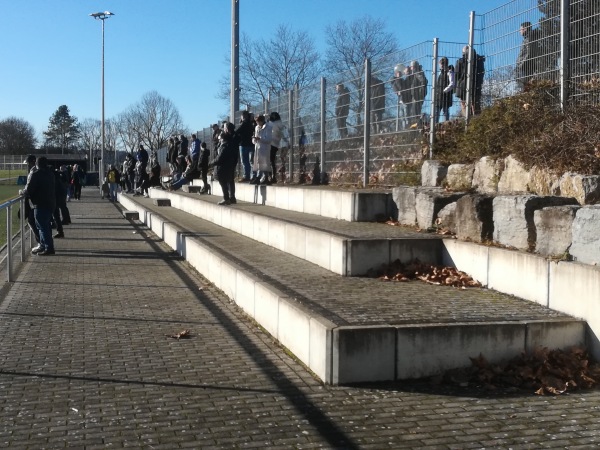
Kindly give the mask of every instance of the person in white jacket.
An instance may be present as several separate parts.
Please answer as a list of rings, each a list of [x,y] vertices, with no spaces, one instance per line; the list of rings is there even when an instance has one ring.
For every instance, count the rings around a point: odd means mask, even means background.
[[[270,158],[272,174],[271,182],[276,184],[277,180],[276,177],[277,171],[276,169],[277,153],[281,145],[282,140],[287,146],[288,139],[286,126],[282,122],[280,116],[277,112],[271,112],[269,119],[269,123],[271,124],[272,133],[272,137],[270,154]]]
[[[255,145],[255,153],[253,170],[257,172],[257,178],[250,183],[252,184],[266,184],[271,182],[271,171],[270,156],[272,140],[272,132],[271,123],[266,121],[264,115],[259,115],[256,119],[256,123],[255,132],[253,138],[253,142]]]

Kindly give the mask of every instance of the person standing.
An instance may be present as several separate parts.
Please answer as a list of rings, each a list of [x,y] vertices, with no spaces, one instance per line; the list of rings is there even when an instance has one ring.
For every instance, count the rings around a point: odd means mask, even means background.
[[[120,183],[120,175],[118,171],[115,166],[111,164],[108,171],[106,176],[106,180],[109,186],[109,197],[110,201],[115,202],[117,201],[117,195],[118,187]]]
[[[218,155],[214,160],[209,163],[209,166],[216,166],[216,171],[219,183],[221,186],[223,194],[223,200],[218,203],[220,205],[228,205],[237,203],[235,195],[235,170],[239,157],[238,142],[235,135],[235,126],[229,122],[226,125],[221,137],[221,143],[218,150]]]
[[[457,60],[456,67],[456,96],[461,100],[461,115],[466,118],[467,106],[467,90],[469,90],[471,103],[471,109],[470,113],[474,115],[480,111],[482,84],[484,67],[482,67],[484,58],[480,57],[474,49],[471,50],[471,67],[469,67],[469,45],[463,47],[463,52],[462,57]]]
[[[184,157],[188,155],[188,150],[189,152],[188,145],[189,145],[188,140],[184,134],[180,134],[180,139],[178,151],[178,155],[184,156]]]
[[[342,83],[338,83],[336,86],[337,97],[335,110],[337,127],[340,134],[340,138],[343,139],[347,138],[348,134],[347,127],[347,120],[349,113],[350,97],[350,93],[348,89]]]
[[[211,187],[208,183],[207,177],[208,173],[208,166],[210,158],[210,151],[207,147],[206,142],[202,142],[201,147],[201,152],[199,162],[199,166],[201,177],[203,183],[203,187],[199,194],[211,194]]]
[[[440,119],[440,115],[443,113],[446,121],[448,121],[450,116],[449,111],[453,103],[453,91],[455,87],[455,79],[453,66],[448,64],[448,57],[442,57],[439,61],[439,73],[436,81],[435,118],[435,122],[438,123]]]
[[[520,26],[519,32],[523,38],[518,56],[516,62],[515,73],[519,87],[525,91],[525,87],[538,72],[540,63],[539,59],[541,55],[540,46],[540,34],[539,29],[533,29],[531,22],[523,22]]]
[[[29,198],[25,197],[24,206],[24,211],[25,217],[39,247],[40,242],[40,238],[38,229],[35,222],[34,209]],[[31,154],[26,157],[25,163],[27,164],[28,180],[31,172],[37,170],[36,163],[36,156]]]
[[[53,237],[56,238],[64,238],[64,232],[63,225],[68,225],[71,223],[70,214],[66,203],[67,187],[68,187],[66,167],[62,166],[60,169],[55,171],[55,182],[56,206],[53,215],[54,223],[56,224],[57,232]]]
[[[178,153],[178,143],[176,143],[175,139],[172,135],[169,139],[168,144],[167,161],[169,164],[171,173],[175,172],[175,167],[177,159]]]
[[[272,135],[270,155],[271,169],[272,177],[271,175],[270,183],[276,183],[277,181],[276,176],[277,170],[276,166],[277,156],[282,141],[287,144],[288,140],[286,126],[284,125],[278,112],[272,112],[269,117],[269,121],[271,126],[271,131]]]
[[[421,120],[422,112],[422,106],[427,95],[427,91],[428,81],[422,67],[415,59],[411,64],[412,83],[411,86],[413,106],[413,113],[418,124]]]
[[[148,198],[148,191],[149,177],[147,171],[147,165],[149,160],[149,156],[147,152],[142,144],[140,144],[138,151],[136,155],[137,162],[135,168],[137,177],[136,180],[136,190],[138,195],[143,195]]]
[[[254,146],[252,142],[252,138],[254,129],[250,112],[248,111],[243,111],[240,124],[235,132],[240,142],[240,153],[243,169],[243,178],[239,181],[244,182],[249,182],[251,179],[251,166],[254,156]]]
[[[39,245],[31,250],[31,252],[40,256],[54,255],[55,251],[51,223],[56,204],[55,177],[54,173],[48,166],[47,157],[41,156],[36,159],[36,170],[31,170],[29,173],[26,186],[20,193],[32,201],[35,223],[39,233]]]
[[[252,141],[255,143],[255,154],[254,169],[257,173],[257,179],[251,184],[267,184],[269,180],[271,168],[270,161],[270,150],[272,138],[272,132],[270,123],[267,123],[265,117],[261,114],[256,119],[255,133]]]
[[[379,133],[383,131],[383,126],[382,121],[385,108],[385,86],[383,82],[375,76],[371,76],[371,107],[372,127],[375,133]]]

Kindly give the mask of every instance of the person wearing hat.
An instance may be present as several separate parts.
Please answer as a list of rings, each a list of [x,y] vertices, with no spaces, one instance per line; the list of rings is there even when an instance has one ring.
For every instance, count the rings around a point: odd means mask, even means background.
[[[39,156],[36,161],[36,170],[31,170],[28,176],[27,184],[20,194],[30,199],[33,206],[35,223],[39,233],[39,245],[31,250],[31,252],[40,256],[53,255],[55,254],[51,223],[56,204],[55,181],[55,175],[48,165],[47,158],[43,156]]]

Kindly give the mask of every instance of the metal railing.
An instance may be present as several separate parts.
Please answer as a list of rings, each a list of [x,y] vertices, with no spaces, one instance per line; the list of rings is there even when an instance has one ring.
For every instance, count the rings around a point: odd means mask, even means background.
[[[0,215],[6,213],[6,226],[5,243],[0,249],[0,253],[2,256],[0,260],[0,264],[5,264],[6,268],[6,280],[10,282],[14,281],[14,272],[15,264],[14,251],[17,246],[20,250],[20,262],[24,262],[26,257],[25,236],[25,217],[24,210],[25,202],[24,197],[20,196],[0,204]],[[20,209],[18,230],[13,233],[13,212],[14,206],[18,206]]]

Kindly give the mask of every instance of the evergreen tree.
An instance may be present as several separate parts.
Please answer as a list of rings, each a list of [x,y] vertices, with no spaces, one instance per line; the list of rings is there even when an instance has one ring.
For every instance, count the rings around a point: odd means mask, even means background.
[[[65,153],[65,149],[68,149],[70,144],[76,142],[79,137],[80,132],[77,118],[75,116],[71,116],[69,109],[66,105],[61,105],[51,117],[50,116],[48,130],[43,133],[46,138],[46,146],[53,146],[60,147],[63,154]]]

